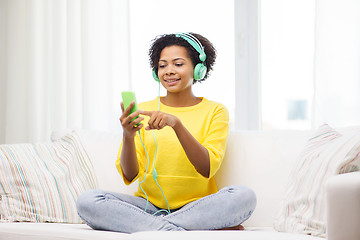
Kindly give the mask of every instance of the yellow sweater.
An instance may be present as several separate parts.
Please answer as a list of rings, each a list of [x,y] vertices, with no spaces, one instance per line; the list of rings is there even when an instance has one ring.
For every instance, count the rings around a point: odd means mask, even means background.
[[[170,107],[163,104],[160,105],[160,111],[165,112],[178,117],[194,138],[208,150],[210,158],[210,176],[207,178],[198,173],[195,168],[188,159],[173,129],[169,127],[154,131],[157,145],[157,151],[155,159],[155,165],[158,175],[158,182],[163,190],[171,209],[176,209],[181,207],[188,203],[217,192],[217,188],[214,177],[222,162],[225,151],[227,141],[229,116],[227,109],[221,104],[203,98],[199,104],[188,107]],[[141,136],[149,156],[149,165],[146,180],[140,185],[148,196],[150,202],[160,208],[167,209],[167,204],[159,188],[152,177],[153,163],[155,152],[155,142],[153,136],[153,131],[143,130],[147,124],[149,117],[145,117],[144,126],[140,131]],[[135,141],[139,166],[139,172],[136,178],[132,182],[139,178],[139,182],[143,181],[148,160],[138,134],[136,134]],[[139,109],[150,111],[158,109],[159,98],[155,100],[139,104]],[[116,163],[116,167],[127,185],[131,184],[124,176],[120,163],[120,159],[122,144],[121,144]],[[135,195],[145,197],[144,193],[139,188]]]

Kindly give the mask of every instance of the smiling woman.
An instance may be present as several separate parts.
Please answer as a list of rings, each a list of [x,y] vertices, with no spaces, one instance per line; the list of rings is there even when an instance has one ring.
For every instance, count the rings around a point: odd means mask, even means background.
[[[77,201],[79,215],[91,228],[130,233],[142,231],[164,230],[168,231],[234,229],[243,229],[241,224],[248,219],[254,210],[257,198],[252,190],[244,186],[235,186],[226,187],[218,191],[214,176],[220,167],[224,157],[229,129],[229,115],[225,105],[195,95],[192,90],[193,83],[206,77],[215,61],[216,55],[211,42],[199,34],[189,33],[163,34],[153,42],[149,52],[155,80],[164,86],[166,94],[163,98],[159,96],[153,100],[140,103],[139,110],[130,113],[135,101],[127,109],[122,108],[120,120],[123,131],[123,136],[116,163],[118,171],[127,185],[139,179],[139,187],[134,197],[103,191],[93,190],[83,193]],[[192,59],[194,51],[197,57]]]

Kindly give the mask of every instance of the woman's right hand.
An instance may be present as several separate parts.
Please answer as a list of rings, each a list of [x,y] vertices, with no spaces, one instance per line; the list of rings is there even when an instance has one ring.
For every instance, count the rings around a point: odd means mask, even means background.
[[[135,101],[132,101],[128,108],[124,110],[123,104],[121,101],[122,116],[121,114],[120,120],[123,130],[123,136],[126,137],[135,137],[137,131],[139,131],[143,126],[142,122],[141,124],[140,122],[145,119],[141,116],[137,117],[139,118],[133,119],[140,114],[141,110],[138,110],[129,115],[130,112],[132,108],[135,104]],[[135,119],[132,121],[130,120]]]

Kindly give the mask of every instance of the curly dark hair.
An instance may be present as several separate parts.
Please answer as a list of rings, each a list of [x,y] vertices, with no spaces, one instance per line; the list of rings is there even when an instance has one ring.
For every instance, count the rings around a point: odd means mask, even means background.
[[[190,45],[185,39],[176,36],[176,34],[165,34],[156,37],[153,42],[149,50],[150,64],[151,67],[157,74],[158,70],[159,60],[162,50],[166,47],[175,45],[185,47],[189,55],[194,66],[202,61],[199,58],[199,52],[197,52],[195,48]],[[199,34],[193,33],[189,33],[198,39],[201,43],[203,45],[206,56],[206,59],[203,64],[207,67],[207,71],[204,78],[199,80],[194,80],[193,85],[197,82],[201,82],[208,78],[215,62],[216,56],[216,50],[211,42],[206,38]]]

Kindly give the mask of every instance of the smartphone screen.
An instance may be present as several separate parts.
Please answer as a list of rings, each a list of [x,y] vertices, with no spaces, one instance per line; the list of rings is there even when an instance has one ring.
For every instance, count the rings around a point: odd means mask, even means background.
[[[131,91],[124,91],[120,94],[122,95],[124,111],[125,110],[128,108],[132,101],[135,101],[135,105],[131,108],[130,114],[138,110],[138,108],[136,100],[135,93]],[[137,118],[140,116],[136,116],[132,121]],[[137,124],[135,125],[137,126],[141,123]]]

